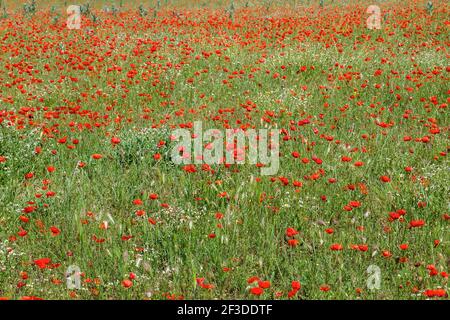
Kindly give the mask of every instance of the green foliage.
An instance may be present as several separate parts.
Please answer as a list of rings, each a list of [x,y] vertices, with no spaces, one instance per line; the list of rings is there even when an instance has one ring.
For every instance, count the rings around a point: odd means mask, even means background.
[[[7,13],[6,6],[2,8],[2,13],[0,17],[1,19],[5,19],[8,18],[9,14]]]
[[[40,135],[39,130],[36,129],[30,132],[25,133],[16,130],[14,127],[6,126],[0,124],[0,155],[6,156],[8,160],[7,164],[0,164],[1,169],[0,172],[0,185],[6,186],[5,184],[8,178],[10,179],[12,174],[25,174],[27,170],[25,168],[35,161],[35,150],[40,144]]]
[[[426,5],[426,8],[429,15],[432,15],[433,13],[433,9],[434,9],[432,1],[428,1]]]
[[[111,7],[111,11],[113,15],[116,15],[119,11],[119,9],[113,4]]]
[[[139,15],[142,17],[144,17],[148,15],[148,11],[142,4],[140,5],[139,6]]]
[[[100,22],[100,18],[96,15],[97,14],[91,13],[90,18],[94,24],[95,24]]]
[[[91,7],[89,1],[88,3],[80,5],[80,13],[85,16],[91,16]]]
[[[60,16],[61,15],[56,15],[52,17],[52,24],[56,25],[58,23]]]
[[[167,130],[149,129],[131,129],[121,134],[121,143],[114,147],[113,152],[114,158],[118,161],[120,166],[126,168],[133,164],[138,165],[143,162],[150,159],[155,153],[159,152],[158,143],[161,141],[166,141],[169,135]]]
[[[229,19],[234,22],[235,9],[234,2],[232,1],[228,9],[227,10],[229,15]]]
[[[25,15],[34,15],[37,9],[37,7],[36,0],[31,0],[31,2],[25,3],[23,6],[23,10]]]

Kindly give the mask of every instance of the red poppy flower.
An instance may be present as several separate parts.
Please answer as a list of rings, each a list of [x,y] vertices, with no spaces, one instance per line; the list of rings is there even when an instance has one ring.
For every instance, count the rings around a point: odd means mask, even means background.
[[[121,141],[121,139],[117,137],[113,137],[112,139],[111,137],[111,143],[114,145],[116,145],[120,143]]]
[[[427,290],[423,293],[428,297],[445,297],[446,295],[446,291],[443,289],[437,289],[433,290]]]
[[[196,281],[198,285],[204,289],[213,289],[214,287],[214,285],[212,284],[206,284],[205,282],[205,278],[196,278]]]
[[[247,280],[247,284],[248,283],[250,284],[256,281],[259,281],[259,277],[255,276],[251,277]]]
[[[60,229],[56,228],[58,227],[53,226],[51,228],[50,226],[50,231],[51,231],[53,236],[56,236],[60,234]]]
[[[360,207],[361,205],[362,204],[358,201],[350,201],[349,204],[351,206],[354,208]]]
[[[21,229],[17,234],[21,237],[25,237],[28,233],[27,231],[21,228],[19,229]]]
[[[145,215],[145,211],[143,210],[138,210],[135,212],[136,216],[141,216]]]
[[[126,279],[122,281],[122,286],[125,288],[130,288],[133,284],[133,282],[131,281],[132,280]]]
[[[409,226],[410,228],[414,228],[421,227],[425,225],[425,221],[423,220],[411,220]]]
[[[340,244],[332,244],[330,247],[330,249],[334,251],[338,251],[343,250],[343,246]]]
[[[29,206],[25,207],[22,211],[25,213],[31,213],[35,211],[36,209],[36,207],[32,206]]]
[[[286,236],[288,237],[292,237],[298,234],[298,231],[293,228],[290,227],[286,229]]]
[[[364,252],[368,251],[368,245],[364,244],[360,245],[358,245],[358,250]]]
[[[51,263],[51,259],[49,258],[43,258],[35,260],[34,259],[34,264],[38,266],[40,269],[44,269],[45,268]]]
[[[30,172],[30,173],[25,174],[25,179],[30,179],[34,177],[34,173]]]
[[[299,290],[301,289],[301,285],[299,281],[292,281],[291,285],[292,289]]]
[[[288,298],[292,298],[293,297],[297,294],[298,290],[294,289],[293,289],[289,291],[288,294]]]
[[[270,285],[270,281],[260,281],[262,280],[258,281],[258,286],[263,289],[267,289],[270,288],[271,284]]]
[[[383,251],[382,252],[383,257],[388,258],[392,256],[392,255],[389,251],[385,250]]]
[[[43,300],[42,298],[35,296],[23,296],[19,299],[22,300]]]
[[[263,289],[259,287],[254,287],[256,288],[251,288],[250,291],[251,294],[258,296],[262,294],[263,294],[264,290]]]
[[[158,194],[153,193],[149,195],[149,199],[154,200],[158,199]]]
[[[320,290],[324,292],[328,292],[331,288],[327,285],[322,285],[320,288]]]
[[[341,156],[341,161],[344,162],[349,162],[353,159],[347,156],[343,156],[342,158]]]

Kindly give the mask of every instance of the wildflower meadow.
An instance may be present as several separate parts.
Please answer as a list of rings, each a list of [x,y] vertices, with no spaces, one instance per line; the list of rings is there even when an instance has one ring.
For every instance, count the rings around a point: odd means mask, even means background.
[[[449,1],[342,0],[222,1],[143,0],[65,1],[41,0],[13,1],[1,0],[0,13],[0,299],[128,300],[181,299],[297,300],[448,299],[450,194],[449,137],[450,68],[449,63]]]

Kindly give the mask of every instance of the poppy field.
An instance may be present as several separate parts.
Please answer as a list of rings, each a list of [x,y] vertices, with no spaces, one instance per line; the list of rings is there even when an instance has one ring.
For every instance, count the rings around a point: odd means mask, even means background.
[[[449,137],[450,68],[449,63],[449,3],[445,1],[331,1],[327,0],[243,1],[195,1],[167,0],[138,2],[121,0],[74,3],[48,0],[2,1],[0,7],[0,299],[347,299],[448,299],[450,194]],[[182,129],[195,140],[197,123],[202,125],[200,135],[208,130],[251,132],[271,131],[266,150],[276,150],[277,170],[262,174],[269,164],[262,161],[237,163],[222,156],[217,164],[188,160],[194,151],[178,147],[173,133]],[[219,142],[235,159],[254,150],[254,146],[239,148],[233,143]],[[77,4],[80,25],[69,29],[67,7]],[[378,6],[377,18],[381,28],[369,28],[370,5]],[[173,161],[174,150],[187,161],[180,164]],[[201,147],[209,151],[212,145],[203,138]]]

